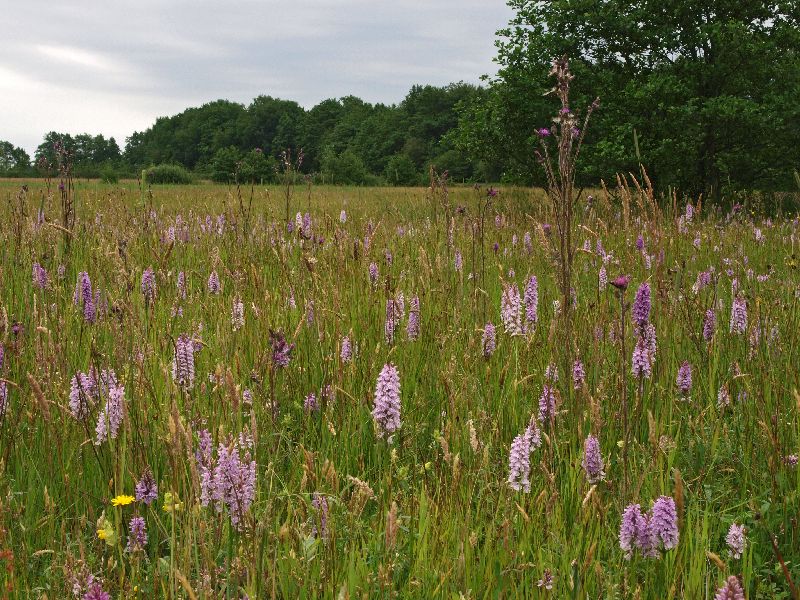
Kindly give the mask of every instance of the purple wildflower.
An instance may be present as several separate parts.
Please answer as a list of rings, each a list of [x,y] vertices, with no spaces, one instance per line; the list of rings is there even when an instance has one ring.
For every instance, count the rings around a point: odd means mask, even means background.
[[[232,331],[237,331],[244,326],[244,305],[240,297],[234,297],[231,314]]]
[[[420,302],[418,296],[413,296],[410,302],[410,307],[406,331],[408,339],[413,341],[418,338],[420,330]]]
[[[703,326],[703,337],[708,343],[712,340],[715,332],[716,326],[716,314],[713,309],[708,309],[705,314]]]
[[[312,506],[316,511],[319,522],[319,530],[317,530],[316,523],[313,528],[313,536],[318,534],[323,540],[327,540],[329,535],[328,524],[328,517],[329,509],[326,497],[318,492],[314,492],[312,495]]]
[[[295,347],[294,343],[288,343],[282,331],[275,332],[270,329],[270,341],[272,349],[272,358],[273,362],[277,367],[282,368],[288,366],[292,357],[291,354]]]
[[[640,533],[646,528],[646,520],[642,512],[639,504],[630,504],[625,509],[622,515],[620,524],[619,539],[620,547],[623,551],[626,559],[630,560],[636,547],[638,547],[638,541],[640,537]]]
[[[82,600],[110,600],[111,597],[109,593],[105,592],[101,584],[97,581],[93,581],[89,586],[85,594],[83,595]]]
[[[185,299],[187,294],[186,281],[186,276],[184,271],[180,271],[177,278],[177,285],[178,295],[180,299]]]
[[[7,410],[8,406],[8,389],[7,385],[5,381],[0,381],[0,417],[4,416]]]
[[[533,450],[537,449],[541,444],[541,434],[536,424],[535,419],[532,418],[529,423],[524,432],[515,437],[511,445],[509,456],[509,472],[508,483],[512,489],[526,493],[530,493],[530,456]]]
[[[126,552],[133,553],[138,551],[142,551],[147,543],[147,537],[146,524],[144,518],[140,516],[133,516],[129,523],[129,532]]]
[[[308,413],[315,412],[319,411],[320,406],[316,395],[313,391],[306,396],[304,403],[304,410]]]
[[[573,366],[573,382],[575,390],[579,390],[585,384],[586,380],[586,374],[584,366],[580,359],[575,359]]]
[[[538,320],[538,281],[535,275],[532,275],[528,280],[525,291],[524,296],[526,323],[526,331],[531,331]]]
[[[454,267],[455,271],[461,273],[463,270],[463,259],[462,255],[460,251],[456,250],[454,257]]]
[[[616,288],[621,291],[625,291],[630,283],[630,277],[626,275],[620,275],[610,282],[612,286]]]
[[[150,469],[148,467],[142,475],[135,487],[135,495],[136,501],[149,505],[158,498],[158,487]]]
[[[639,337],[634,348],[632,355],[632,373],[635,377],[649,379],[652,374],[652,363],[649,351],[646,346],[645,337]]]
[[[348,336],[346,336],[342,339],[341,346],[340,356],[342,363],[347,364],[352,360],[352,345],[350,340]]]
[[[395,328],[399,319],[397,315],[398,309],[397,303],[394,299],[390,298],[386,300],[386,311],[384,328],[385,340],[388,345],[392,345],[394,341]]]
[[[215,295],[220,293],[221,287],[219,277],[215,269],[210,275],[208,279],[207,286],[208,292]]]
[[[747,310],[746,301],[740,296],[736,296],[733,301],[730,319],[730,332],[736,334],[740,334],[744,333],[747,327]]]
[[[83,373],[77,372],[71,380],[71,387],[69,397],[69,402],[70,412],[75,419],[81,421],[87,417],[90,409],[90,401],[96,393],[94,383],[90,377]]]
[[[501,298],[501,318],[503,322],[506,333],[513,335],[520,335],[522,331],[520,309],[521,311],[520,295],[518,287],[514,284],[507,284],[504,289]]]
[[[154,272],[152,267],[148,267],[143,273],[141,279],[141,291],[144,297],[145,303],[147,306],[152,305],[155,299],[156,291],[156,285]]]
[[[599,291],[602,292],[604,291],[608,283],[608,277],[607,272],[605,266],[602,266],[598,274],[598,283]]]
[[[640,331],[644,329],[648,323],[651,309],[651,291],[649,283],[643,282],[639,287],[636,293],[634,302],[631,311],[631,315],[634,323]]]
[[[374,289],[377,284],[379,274],[377,265],[375,262],[371,262],[368,269],[370,282]]]
[[[599,441],[595,436],[590,434],[585,440],[582,466],[586,474],[589,483],[594,485],[605,478],[604,465],[600,450]]]
[[[226,507],[230,516],[231,524],[238,529],[241,525],[242,518],[249,509],[255,497],[256,483],[256,464],[247,451],[242,457],[238,442],[234,440],[229,447],[220,443],[217,450],[217,460],[213,472],[211,497],[215,501],[217,512],[221,512]]]
[[[47,285],[48,280],[48,276],[46,271],[38,262],[34,262],[32,269],[32,278],[34,286],[40,289],[44,289]]]
[[[178,385],[188,390],[192,388],[195,376],[194,353],[195,349],[193,341],[184,333],[177,338],[175,345],[175,354],[172,366],[172,374],[174,379]]]
[[[542,577],[537,582],[537,587],[542,588],[549,591],[553,589],[554,585],[554,578],[551,570],[546,568],[543,573]]]
[[[744,591],[737,577],[735,576],[730,576],[722,587],[721,586],[715,595],[715,600],[745,600],[745,596]]]
[[[495,326],[491,323],[487,323],[484,329],[482,341],[483,353],[485,358],[490,358],[496,350],[496,333]]]
[[[744,551],[746,545],[745,526],[732,523],[726,536],[726,542],[730,556],[735,559],[740,559]]]
[[[677,514],[675,503],[673,498],[666,496],[660,496],[655,502],[651,510],[652,515],[650,525],[654,533],[658,539],[663,545],[664,549],[668,550],[677,546],[679,539],[678,523]]]
[[[553,388],[549,385],[545,383],[539,401],[539,411],[538,413],[539,421],[543,424],[554,418],[556,410],[556,397]]]
[[[400,379],[398,370],[393,363],[387,363],[383,368],[377,380],[372,414],[376,427],[376,431],[379,438],[389,437],[401,427]]]
[[[692,372],[690,363],[687,361],[683,361],[677,373],[676,384],[682,396],[687,396],[691,390],[692,384]]]
[[[124,386],[113,383],[109,388],[107,401],[98,418],[96,429],[96,439],[95,444],[99,445],[107,439],[116,439],[121,424],[124,416]]]

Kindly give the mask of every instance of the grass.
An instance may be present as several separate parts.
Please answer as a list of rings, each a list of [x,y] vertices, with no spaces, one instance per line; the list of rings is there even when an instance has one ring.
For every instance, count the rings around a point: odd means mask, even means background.
[[[114,598],[625,598],[711,598],[727,576],[739,575],[749,598],[791,598],[790,579],[800,583],[800,478],[785,457],[798,453],[798,277],[795,263],[797,219],[719,214],[703,207],[688,224],[678,222],[683,209],[650,210],[617,193],[581,203],[576,239],[582,248],[575,263],[574,337],[565,340],[552,303],[558,298],[553,242],[541,225],[553,220],[543,193],[506,188],[487,205],[482,252],[479,215],[486,193],[470,189],[294,188],[290,214],[310,212],[315,240],[285,232],[283,188],[234,188],[206,185],[160,187],[142,195],[134,183],[76,185],[77,226],[69,237],[61,229],[60,200],[39,182],[18,197],[18,182],[5,182],[0,235],[0,304],[8,399],[0,426],[0,588],[8,598],[68,598],[90,572]],[[250,435],[257,476],[255,496],[238,529],[231,524],[230,508],[202,507],[197,434],[205,428],[219,445]],[[615,288],[600,289],[598,241],[612,257],[605,263],[609,279],[624,272],[633,278],[624,298],[630,304],[640,282],[650,282],[658,347],[652,377],[639,382],[631,374],[630,314],[625,348],[619,342],[620,304]],[[681,541],[657,559],[625,558],[618,539],[621,512],[632,502],[648,509],[661,494],[676,499]],[[117,438],[95,445],[95,428],[105,395],[80,420],[69,414],[70,379],[92,367],[113,369],[124,388],[124,417]],[[526,494],[508,486],[509,447],[535,414],[549,364],[558,366],[558,414],[543,430],[543,445],[531,454],[531,491]],[[402,427],[389,442],[377,438],[371,413],[378,373],[390,361],[400,370]],[[499,311],[504,284],[522,289],[531,274],[539,281],[538,324],[525,336],[504,334]],[[385,303],[399,294],[420,299],[420,337],[409,341],[404,317],[392,345],[385,339]],[[180,387],[171,375],[176,339],[183,333],[198,340],[193,388]],[[109,309],[90,325],[72,299],[79,272],[87,272]],[[591,431],[599,438],[606,480],[591,486],[581,466],[584,440]],[[130,493],[148,467],[158,483],[158,502],[114,507],[111,498]],[[734,277],[748,306],[748,330],[739,336],[728,331]],[[281,330],[296,347],[288,368],[273,366],[269,332]],[[149,539],[143,551],[125,552],[131,516],[145,517]],[[729,556],[724,537],[733,522],[746,526],[747,544],[741,560]],[[622,386],[630,399],[629,486],[624,486]],[[692,364],[692,393],[682,399],[675,377],[683,360]],[[574,390],[567,355],[579,356],[586,368],[586,384]],[[484,358],[481,335],[488,320],[497,326],[497,351]],[[112,546],[97,537],[98,520],[104,512],[120,541]],[[140,285],[146,268],[155,271],[156,301],[147,304]],[[718,327],[710,343],[701,337],[706,309],[716,312]],[[236,297],[244,302],[244,327],[234,332],[230,315]],[[43,290],[32,284],[32,263],[41,263],[50,280]],[[714,267],[711,284],[695,294],[697,273]],[[351,363],[340,359],[344,335],[357,347]],[[313,391],[320,400],[320,411],[304,411],[304,398]],[[219,273],[221,294],[207,292],[210,271]],[[180,298],[176,282],[180,271],[187,275],[187,297]],[[167,491],[183,503],[178,510],[164,511]],[[547,569],[555,576],[552,591],[537,585]],[[722,385],[730,390],[731,406],[717,404]],[[373,261],[380,275],[373,285],[367,271]],[[325,498],[328,513],[314,504],[315,493]],[[463,255],[463,271],[454,268],[456,250]],[[168,238],[179,214],[178,240]],[[35,222],[41,204],[47,223]]]

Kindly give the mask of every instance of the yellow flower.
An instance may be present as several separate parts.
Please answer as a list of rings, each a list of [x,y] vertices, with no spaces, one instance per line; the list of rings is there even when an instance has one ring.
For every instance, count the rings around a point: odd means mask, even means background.
[[[135,497],[128,495],[119,495],[112,499],[113,506],[124,506],[130,504],[135,501]]]

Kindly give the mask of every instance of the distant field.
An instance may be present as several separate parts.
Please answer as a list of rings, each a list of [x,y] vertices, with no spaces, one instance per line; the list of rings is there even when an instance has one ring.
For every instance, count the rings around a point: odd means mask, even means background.
[[[584,193],[575,208],[574,336],[564,338],[555,271],[555,231],[543,191],[501,188],[496,198],[474,189],[294,187],[287,226],[284,187],[234,187],[213,185],[153,186],[151,196],[135,184],[76,183],[74,227],[64,231],[60,200],[37,181],[19,196],[20,180],[2,180],[0,184],[0,586],[8,598],[83,598],[94,585],[117,598],[709,598],[727,577],[740,574],[749,599],[791,598],[790,579],[800,584],[800,480],[797,463],[800,450],[798,220],[709,210],[696,204],[657,208],[643,195]],[[624,293],[611,284],[621,275],[631,276]]]

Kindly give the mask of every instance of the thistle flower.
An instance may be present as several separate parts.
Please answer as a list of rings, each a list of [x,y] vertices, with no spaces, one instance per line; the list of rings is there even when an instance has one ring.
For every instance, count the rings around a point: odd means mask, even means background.
[[[172,366],[172,374],[174,379],[179,386],[188,390],[192,388],[195,376],[194,353],[195,350],[193,341],[185,334],[181,334],[177,339],[175,345],[175,354]]]
[[[100,445],[107,439],[116,439],[118,431],[124,416],[124,386],[113,384],[108,391],[108,398],[105,405],[98,418],[96,429],[96,438],[95,445]]]
[[[483,334],[482,343],[484,357],[488,359],[492,356],[496,348],[496,333],[495,326],[490,322],[485,325]]]
[[[533,451],[541,445],[541,434],[536,424],[535,419],[531,418],[527,427],[522,433],[515,437],[511,445],[509,456],[509,472],[508,483],[510,487],[516,491],[530,492],[530,456]]]
[[[741,334],[745,332],[747,327],[747,310],[746,301],[740,296],[736,296],[733,301],[730,319],[730,332],[736,334]]]
[[[126,550],[127,552],[132,553],[143,550],[147,543],[147,537],[146,524],[144,518],[140,516],[133,516],[129,523],[129,532]]]
[[[275,365],[280,368],[283,368],[288,366],[292,357],[291,354],[295,347],[294,343],[288,343],[282,331],[277,331],[277,332],[270,330],[270,342],[272,349],[272,360]]]
[[[507,284],[504,289],[501,298],[501,318],[503,322],[506,333],[513,335],[521,335],[522,331],[520,309],[521,309],[519,288],[514,284]]]
[[[545,383],[539,401],[539,411],[538,413],[539,421],[543,424],[554,418],[556,410],[556,396],[551,386]]]
[[[398,370],[393,363],[387,363],[383,368],[377,380],[374,401],[374,407],[372,413],[378,438],[388,438],[401,427],[400,379]]]
[[[626,275],[620,275],[610,282],[612,286],[623,292],[626,290],[630,282],[630,277]]]
[[[735,576],[730,576],[722,587],[720,587],[715,596],[715,600],[745,600],[745,595],[741,585],[737,577]]]
[[[679,537],[677,514],[675,503],[673,498],[666,496],[660,496],[653,505],[651,512],[650,526],[658,539],[666,550],[676,547],[678,543]]]
[[[352,345],[350,340],[348,336],[345,336],[342,340],[341,345],[340,358],[343,364],[351,363],[352,357]]]
[[[634,324],[640,331],[644,329],[648,323],[651,309],[651,291],[649,283],[643,282],[639,287],[636,293],[634,302],[631,310],[631,314]]]
[[[406,331],[408,339],[412,341],[418,339],[420,328],[420,302],[418,296],[414,296],[410,301],[410,307],[408,321]]]
[[[587,477],[588,482],[591,484],[597,483],[605,478],[604,465],[600,450],[599,441],[595,436],[590,434],[586,439],[584,445],[584,451],[582,465]]]
[[[135,498],[137,502],[142,502],[148,506],[158,498],[158,489],[157,484],[152,474],[151,470],[147,468],[135,486]]]
[[[676,384],[682,396],[686,396],[690,393],[692,385],[692,375],[691,366],[688,361],[683,361],[677,373]]]
[[[534,325],[538,322],[538,281],[535,274],[528,279],[524,295],[525,312],[526,320],[526,330],[532,330]]]
[[[208,292],[215,295],[221,293],[221,287],[219,277],[215,269],[210,275],[208,279],[207,286]]]
[[[232,331],[237,331],[244,326],[244,306],[241,297],[234,297],[231,314]]]
[[[145,303],[147,306],[152,305],[155,299],[156,291],[156,285],[154,272],[152,267],[148,267],[143,273],[141,279],[141,291],[144,297]]]
[[[32,280],[34,286],[40,289],[45,289],[47,285],[48,280],[48,276],[46,271],[38,262],[34,262],[32,269]]]
[[[586,375],[584,365],[580,359],[575,359],[573,366],[573,378],[574,390],[580,390],[585,383],[586,379]]]
[[[745,530],[744,526],[732,523],[726,536],[726,541],[728,548],[729,555],[735,559],[740,559],[744,551],[746,544]]]
[[[716,313],[712,309],[708,309],[705,314],[703,326],[703,330],[702,334],[705,341],[710,342],[713,338],[715,332],[716,326]]]

